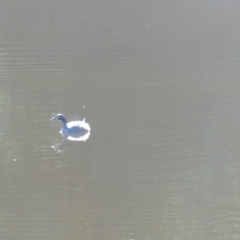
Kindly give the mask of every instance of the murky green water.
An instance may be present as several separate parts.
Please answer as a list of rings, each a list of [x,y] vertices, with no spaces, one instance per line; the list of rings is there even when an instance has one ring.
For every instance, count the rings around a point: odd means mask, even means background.
[[[240,93],[240,60],[239,3],[235,1],[202,2],[126,1],[115,2],[63,1],[1,1],[0,6],[0,217],[0,239],[102,239],[106,240],[175,239],[187,240],[239,239],[240,179]],[[62,151],[58,152],[50,147],[62,144],[59,122],[51,122],[50,118],[59,112],[64,113],[69,120],[84,119],[91,124],[92,133],[86,142],[66,141]]]

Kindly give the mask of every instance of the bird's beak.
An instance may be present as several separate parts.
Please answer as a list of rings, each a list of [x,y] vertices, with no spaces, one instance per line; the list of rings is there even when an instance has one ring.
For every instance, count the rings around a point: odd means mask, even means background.
[[[55,117],[54,117],[49,120],[55,120]]]

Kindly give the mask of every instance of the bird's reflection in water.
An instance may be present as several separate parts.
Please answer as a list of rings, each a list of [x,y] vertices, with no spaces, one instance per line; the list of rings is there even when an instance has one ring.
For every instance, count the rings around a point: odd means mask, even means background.
[[[84,132],[68,134],[64,133],[61,133],[62,137],[62,144],[58,145],[59,144],[51,146],[52,150],[53,148],[55,152],[59,153],[64,152],[69,141],[85,142],[85,141],[89,139],[90,135],[90,131],[86,131]]]

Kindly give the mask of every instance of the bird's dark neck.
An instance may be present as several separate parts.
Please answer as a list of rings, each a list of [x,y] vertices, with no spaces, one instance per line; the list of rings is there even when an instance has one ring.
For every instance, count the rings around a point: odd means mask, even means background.
[[[64,118],[61,119],[61,120],[64,126],[66,126],[67,122],[68,121]]]

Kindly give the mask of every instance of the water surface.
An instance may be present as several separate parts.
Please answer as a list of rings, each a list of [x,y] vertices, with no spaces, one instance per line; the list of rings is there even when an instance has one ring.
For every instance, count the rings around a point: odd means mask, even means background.
[[[238,239],[240,235],[239,224],[240,194],[239,190],[240,174],[239,158],[240,128],[239,67],[240,63],[239,38],[239,3],[235,1],[202,2],[126,1],[117,2],[111,1],[95,3],[87,1],[1,1],[0,6],[0,136],[0,239],[156,239]],[[50,146],[62,143],[59,122],[50,122],[50,117],[59,112],[63,113],[71,120],[84,119],[91,124],[92,132],[87,142],[67,142],[65,150],[57,154]]]

